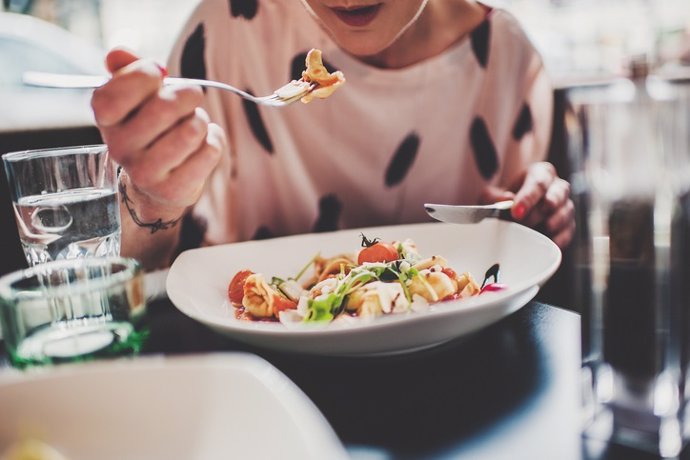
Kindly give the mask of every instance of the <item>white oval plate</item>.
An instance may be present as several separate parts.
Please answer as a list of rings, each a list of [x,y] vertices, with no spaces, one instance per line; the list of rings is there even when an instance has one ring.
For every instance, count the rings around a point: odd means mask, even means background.
[[[553,242],[543,235],[519,224],[492,219],[487,219],[478,224],[465,225],[429,223],[347,230],[327,233],[309,234],[201,248],[184,252],[174,262],[169,272],[166,284],[169,299],[186,315],[238,340],[256,345],[288,351],[330,355],[366,355],[404,352],[432,346],[475,331],[496,321],[523,306],[535,296],[539,288],[557,269],[561,260],[561,252]],[[280,323],[254,322],[235,319],[232,307],[227,300],[227,286],[236,272],[245,268],[272,277],[293,277],[317,252],[326,257],[357,250],[362,232],[369,238],[380,238],[386,241],[412,239],[422,256],[441,255],[449,261],[449,265],[458,272],[470,271],[480,284],[487,269],[496,263],[500,263],[500,282],[508,285],[508,289],[471,298],[437,304],[429,311],[382,317],[372,321],[360,320],[343,325],[288,327]]]
[[[0,373],[0,459],[13,445],[30,440],[47,444],[69,459],[209,459],[235,458],[242,459],[299,459],[348,458],[345,450],[329,424],[314,404],[291,380],[262,358],[246,353],[219,353],[178,357],[157,356],[32,369],[28,372]]]

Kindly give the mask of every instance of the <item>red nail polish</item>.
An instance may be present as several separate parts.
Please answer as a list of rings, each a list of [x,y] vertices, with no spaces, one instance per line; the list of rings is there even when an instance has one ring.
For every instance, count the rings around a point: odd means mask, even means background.
[[[165,67],[160,64],[156,63],[156,65],[159,69],[163,77],[167,77],[169,75],[168,71]]]
[[[526,206],[521,203],[516,205],[513,209],[513,213],[514,217],[518,220],[522,220],[524,218],[526,211]]]

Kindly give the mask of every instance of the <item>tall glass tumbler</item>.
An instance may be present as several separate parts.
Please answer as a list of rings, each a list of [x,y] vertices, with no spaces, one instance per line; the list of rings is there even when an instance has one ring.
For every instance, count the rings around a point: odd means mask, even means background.
[[[80,258],[90,256],[114,256],[120,253],[120,219],[117,195],[117,177],[116,166],[110,159],[106,144],[76,147],[22,151],[2,155],[22,246],[29,266],[54,260]]]
[[[690,346],[690,166],[688,100],[681,88],[645,74],[598,87],[582,88],[570,92],[571,110],[566,121],[569,134],[569,152],[573,171],[572,184],[578,215],[578,233],[576,237],[577,280],[582,323],[582,372],[585,437],[616,442],[650,451],[665,457],[676,456],[686,443],[685,428],[688,391],[686,387]]]

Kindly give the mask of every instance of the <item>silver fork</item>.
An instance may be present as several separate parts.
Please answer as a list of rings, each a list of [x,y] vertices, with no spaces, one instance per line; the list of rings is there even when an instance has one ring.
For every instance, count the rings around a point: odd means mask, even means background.
[[[300,99],[315,88],[317,84],[298,81],[293,81],[275,90],[272,94],[264,96],[256,96],[225,83],[210,80],[174,77],[164,77],[164,85],[180,85],[189,84],[215,88],[231,92],[255,103],[276,107],[286,106]],[[63,74],[32,71],[23,72],[22,82],[26,85],[31,86],[55,88],[82,89],[97,88],[108,82],[109,77],[100,75]]]

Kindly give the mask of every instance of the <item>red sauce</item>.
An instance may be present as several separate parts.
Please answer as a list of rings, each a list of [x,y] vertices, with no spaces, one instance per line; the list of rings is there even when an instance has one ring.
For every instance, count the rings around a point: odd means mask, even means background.
[[[442,273],[443,273],[448,276],[451,280],[457,279],[457,275],[455,271],[452,268],[446,267],[442,269]]]
[[[439,300],[442,302],[460,299],[460,293],[458,292],[451,294]]]
[[[234,313],[235,319],[239,320],[257,322],[278,322],[278,319],[273,317],[264,318],[262,317],[257,317],[246,311],[244,307],[236,307]]]
[[[287,299],[277,295],[273,295],[273,304],[274,310],[278,312],[297,308],[297,303],[289,299]]]

